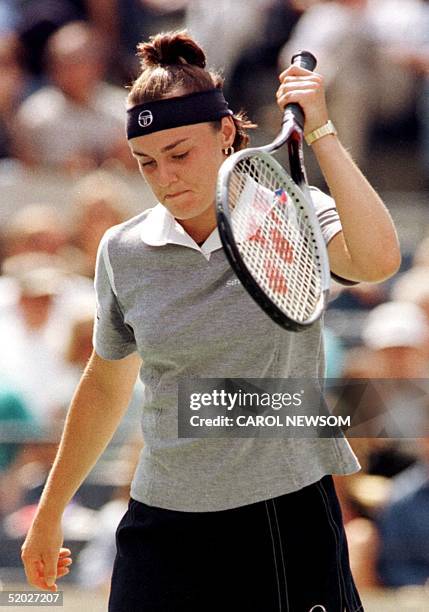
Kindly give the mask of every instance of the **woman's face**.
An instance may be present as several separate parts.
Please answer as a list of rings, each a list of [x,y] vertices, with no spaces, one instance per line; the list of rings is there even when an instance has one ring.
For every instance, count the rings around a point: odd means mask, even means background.
[[[233,142],[236,128],[231,120],[227,118],[222,120],[221,130],[215,130],[212,124],[206,123],[178,127],[131,139],[130,146],[133,154],[138,161],[141,172],[158,200],[164,205],[179,222],[188,220],[203,221],[214,216],[215,189],[218,170],[225,158],[223,149]]]

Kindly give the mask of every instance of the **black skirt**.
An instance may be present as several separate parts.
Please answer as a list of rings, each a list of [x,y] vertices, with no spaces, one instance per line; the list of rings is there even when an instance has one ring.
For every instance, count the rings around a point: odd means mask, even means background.
[[[362,612],[363,608],[350,569],[347,543],[339,504],[331,476],[326,476],[319,481],[293,493],[228,510],[212,512],[182,512],[155,507],[130,499],[128,509],[118,526],[116,534],[117,553],[114,564],[108,612]]]

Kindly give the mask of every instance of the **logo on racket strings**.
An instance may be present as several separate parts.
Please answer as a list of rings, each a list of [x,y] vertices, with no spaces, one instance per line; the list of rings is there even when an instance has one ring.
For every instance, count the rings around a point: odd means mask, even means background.
[[[277,225],[264,234],[262,227],[258,227],[254,233],[249,237],[249,241],[261,245],[264,249],[269,257],[272,252],[285,263],[289,265],[293,263],[294,257],[293,247],[278,228],[281,227],[281,221],[276,214],[273,209],[269,215],[269,219]],[[273,259],[266,259],[263,263],[264,270],[266,275],[266,280],[270,289],[274,292],[280,295],[284,295],[288,292],[288,288],[286,279],[282,269]]]
[[[286,204],[288,199],[285,190],[282,188],[275,190],[275,197],[278,203],[282,204]]]
[[[286,264],[292,264],[294,255],[293,252],[293,248],[290,242],[289,242],[278,228],[281,226],[281,221],[273,210],[268,217],[275,222],[277,227],[272,228],[264,235],[262,227],[258,227],[250,237],[248,240],[259,244],[266,249],[273,249],[276,255],[282,259]]]
[[[152,124],[153,120],[153,115],[151,111],[149,110],[143,110],[138,116],[138,123],[140,127],[147,127]]]
[[[271,290],[277,294],[284,295],[288,292],[288,288],[285,276],[282,272],[272,261],[265,261],[264,264],[264,268],[267,278],[268,285]]]

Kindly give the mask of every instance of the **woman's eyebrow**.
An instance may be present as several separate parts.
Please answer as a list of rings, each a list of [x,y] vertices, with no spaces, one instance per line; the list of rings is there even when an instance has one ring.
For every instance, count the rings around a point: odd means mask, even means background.
[[[184,138],[176,141],[168,145],[167,145],[161,149],[161,152],[167,152],[173,149],[180,144],[190,139],[188,138]],[[143,152],[133,151],[133,155],[137,157],[149,157],[151,156]]]

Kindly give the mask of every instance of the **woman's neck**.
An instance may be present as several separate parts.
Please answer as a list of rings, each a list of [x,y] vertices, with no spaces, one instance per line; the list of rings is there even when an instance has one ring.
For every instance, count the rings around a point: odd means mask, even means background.
[[[217,226],[216,215],[214,208],[207,216],[183,220],[176,219],[177,221],[200,247]]]

